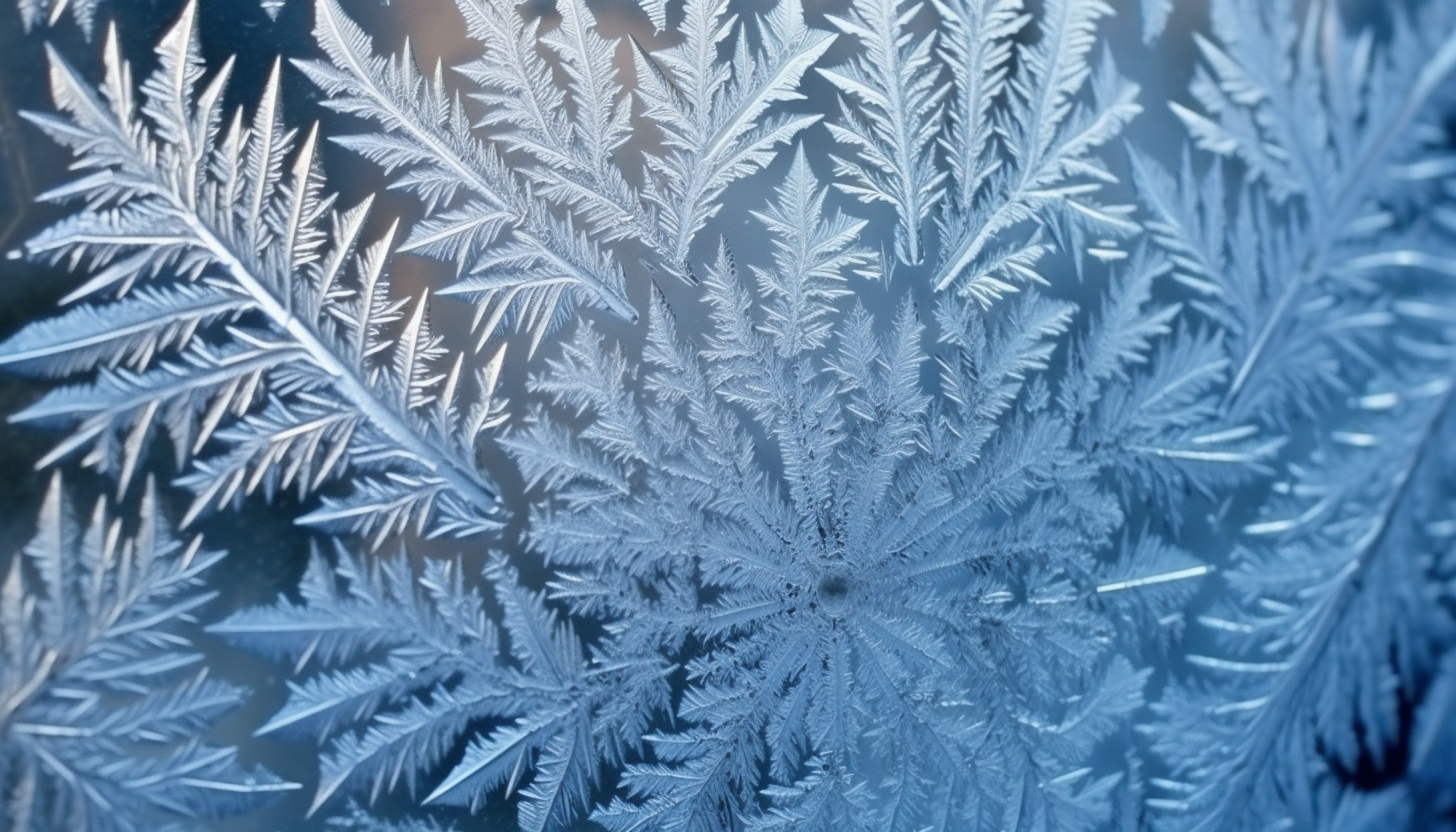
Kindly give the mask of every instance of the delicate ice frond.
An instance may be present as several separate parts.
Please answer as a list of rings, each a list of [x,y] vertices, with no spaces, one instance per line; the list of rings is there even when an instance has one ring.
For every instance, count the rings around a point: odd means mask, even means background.
[[[1151,305],[1154,280],[1173,271],[1173,264],[1141,247],[1115,275],[1090,336],[1074,351],[1071,361],[1077,383],[1063,387],[1064,405],[1070,412],[1091,411],[1083,426],[1087,442],[1116,449],[1112,463],[1120,471],[1122,482],[1160,496],[1162,503],[1178,505],[1180,496],[1192,491],[1214,499],[1255,477],[1269,474],[1271,461],[1286,441],[1277,431],[1253,421],[1235,422],[1220,408],[1220,397],[1227,388],[1229,363],[1222,340],[1205,331],[1173,329],[1180,307]],[[1146,365],[1144,372],[1129,374],[1130,368]],[[1176,515],[1168,521],[1177,526]]]
[[[836,216],[825,210],[825,198],[801,150],[795,156],[785,183],[777,191],[778,203],[752,215],[762,223],[774,244],[774,267],[753,269],[764,305],[765,319],[759,329],[777,343],[782,354],[789,355],[824,346],[831,338],[834,321],[832,302],[851,293],[844,283],[845,274],[871,275],[875,259],[857,244],[867,224]]]
[[[581,812],[603,761],[616,758],[646,715],[663,705],[665,669],[656,660],[611,664],[587,660],[576,634],[533,594],[520,587],[504,561],[494,560],[485,572],[503,616],[499,626],[487,615],[487,601],[468,588],[461,564],[430,560],[418,575],[403,556],[366,566],[341,548],[334,551],[335,567],[316,554],[301,587],[302,605],[281,599],[275,606],[244,611],[209,629],[232,641],[293,662],[302,682],[292,683],[290,700],[259,733],[310,733],[327,741],[314,811],[337,795],[360,792],[372,800],[401,785],[424,802],[478,806],[494,793],[519,794],[518,809],[523,830],[563,829]]]
[[[239,812],[278,792],[297,788],[262,771],[248,773],[237,763],[234,750],[207,744],[198,738],[238,705],[241,691],[210,678],[187,632],[196,610],[214,597],[201,589],[203,573],[223,555],[174,538],[149,484],[138,508],[136,529],[112,516],[113,508],[101,500],[83,527],[74,516],[59,475],[53,477],[39,515],[36,535],[23,552],[12,555],[0,595],[0,784],[6,828],[21,832],[61,829],[126,832],[158,829],[163,824]]]
[[[1142,20],[1142,36],[1144,44],[1150,44],[1156,41],[1163,33],[1173,12],[1174,7],[1173,0],[1141,0],[1140,9]]]
[[[28,32],[32,27],[53,25],[57,23],[63,14],[69,13],[88,35],[93,31],[97,10],[103,0],[18,0],[18,8],[22,24]]]
[[[570,223],[558,221],[491,146],[476,138],[461,104],[444,89],[442,77],[422,78],[409,48],[393,59],[375,56],[368,35],[345,15],[335,0],[317,3],[314,35],[331,61],[297,63],[329,96],[330,108],[377,122],[384,132],[335,139],[390,171],[399,171],[395,185],[418,193],[428,208],[427,218],[416,226],[404,248],[457,261],[463,280],[452,291],[478,297],[486,336],[507,316],[514,316],[520,328],[532,333],[533,345],[562,321],[574,302],[584,300],[630,320],[636,316],[624,293],[620,266],[593,241],[580,236]],[[470,18],[473,32],[480,33],[491,13],[482,5]]]
[[[649,55],[639,48],[634,52],[638,88],[645,115],[662,132],[666,153],[646,160],[651,176],[646,195],[657,210],[666,247],[661,256],[668,265],[686,272],[691,242],[720,208],[719,198],[731,183],[767,166],[775,146],[788,141],[819,118],[815,115],[770,113],[775,104],[802,99],[799,80],[832,44],[835,36],[807,28],[799,0],[783,0],[758,22],[762,42],[756,52],[726,0],[688,0],[683,11],[682,44]],[[731,45],[731,61],[719,59],[720,50]]]
[[[279,74],[276,66],[249,125],[240,112],[225,123],[220,108],[231,64],[205,82],[190,4],[157,48],[160,67],[144,84],[140,115],[132,101],[129,67],[120,57],[114,32],[107,38],[104,95],[99,98],[59,55],[51,54],[52,93],[61,114],[26,114],[59,142],[74,149],[81,177],[44,195],[53,202],[84,200],[84,207],[25,243],[26,256],[83,266],[90,278],[67,298],[71,308],[55,318],[28,325],[0,347],[0,362],[25,371],[65,377],[99,368],[94,380],[56,390],[12,418],[65,424],[75,430],[44,462],[79,452],[88,464],[118,476],[123,488],[136,476],[154,434],[165,431],[180,459],[194,460],[184,481],[198,494],[192,514],[251,493],[290,488],[311,494],[347,471],[355,476],[348,495],[330,497],[305,520],[380,536],[413,526],[431,534],[469,534],[493,525],[494,486],[474,461],[479,434],[500,423],[501,402],[491,400],[500,355],[472,380],[430,332],[426,298],[410,303],[392,298],[386,271],[391,237],[361,245],[368,205],[337,213],[323,191],[312,132],[300,142],[279,120]]]
[[[1372,400],[1363,418],[1370,432],[1356,432],[1351,425],[1322,437],[1319,451],[1289,474],[1290,481],[1257,521],[1246,526],[1235,569],[1225,577],[1232,597],[1199,621],[1217,637],[1218,649],[1190,657],[1200,683],[1172,691],[1156,708],[1164,720],[1155,733],[1155,747],[1172,766],[1178,779],[1163,782],[1169,796],[1152,801],[1179,829],[1261,829],[1286,817],[1302,818],[1315,810],[1307,781],[1322,768],[1354,769],[1365,754],[1379,762],[1399,740],[1399,695],[1430,669],[1433,647],[1454,632],[1429,576],[1433,563],[1449,558],[1449,536],[1431,533],[1450,523],[1448,457],[1442,450],[1450,439],[1450,381],[1442,378],[1401,392],[1393,408]]]
[[[1135,152],[1134,180],[1153,217],[1150,232],[1224,344],[1210,350],[1185,339],[1185,350],[1206,368],[1219,359],[1228,384],[1203,404],[1231,426],[1213,435],[1234,438],[1240,430],[1296,437],[1281,454],[1281,477],[1256,515],[1241,522],[1233,564],[1223,572],[1224,600],[1199,621],[1215,642],[1191,658],[1190,677],[1165,697],[1153,745],[1176,776],[1157,779],[1159,792],[1150,802],[1174,828],[1259,829],[1286,823],[1312,828],[1325,824],[1339,772],[1382,759],[1398,742],[1401,697],[1412,696],[1432,664],[1431,649],[1453,631],[1430,576],[1449,551],[1446,460],[1453,361],[1449,330],[1453,304],[1449,286],[1425,278],[1448,255],[1450,243],[1416,217],[1440,209],[1445,137],[1427,129],[1433,85],[1456,65],[1456,20],[1439,4],[1424,9],[1418,23],[1398,15],[1388,35],[1348,31],[1334,5],[1314,4],[1299,24],[1289,3],[1255,5],[1228,0],[1213,7],[1218,40],[1200,43],[1207,66],[1193,84],[1205,112],[1177,107],[1197,145],[1226,158],[1200,174],[1187,156],[1176,178]],[[1347,800],[1336,814],[1366,811]],[[1245,174],[1231,195],[1229,171]]]
[[[660,131],[662,148],[628,167],[632,108],[614,65],[620,42],[602,37],[590,8],[578,0],[560,3],[560,21],[550,29],[523,21],[511,3],[456,0],[470,35],[484,49],[482,57],[459,67],[485,111],[473,126],[460,102],[445,91],[441,72],[433,80],[420,77],[408,46],[396,59],[376,58],[364,32],[332,0],[318,5],[315,34],[332,62],[300,64],[330,97],[329,107],[375,121],[385,132],[340,140],[387,169],[400,172],[395,185],[418,192],[429,211],[404,248],[458,261],[462,278],[446,292],[478,299],[483,338],[511,317],[532,333],[533,346],[565,319],[578,299],[633,321],[637,315],[624,292],[618,249],[628,251],[654,269],[688,277],[691,242],[716,211],[728,185],[766,166],[779,146],[818,117],[772,113],[776,104],[801,98],[799,80],[834,38],[806,27],[796,0],[784,0],[762,19],[757,49],[722,0],[694,0],[685,6],[680,45],[650,53],[634,42],[636,92],[644,117]],[[666,26],[665,8],[653,3],[646,9],[656,27]],[[646,165],[647,181],[641,190],[633,182],[636,164]],[[718,53],[730,43],[734,48],[728,61]]]
[[[925,2],[902,3],[897,0],[860,0],[853,4],[850,17],[831,17],[837,28],[858,40],[862,48],[845,71],[821,69],[821,73],[860,105],[856,108],[845,107],[843,123],[830,123],[828,127],[837,140],[853,147],[859,159],[838,161],[838,172],[849,180],[840,186],[866,202],[883,201],[893,206],[899,218],[896,239],[896,254],[904,263],[917,264],[922,258],[921,227],[939,202],[947,173],[939,166],[935,151],[949,85],[933,60],[937,42],[933,33],[917,33],[927,19]]]
[[[1250,410],[1279,410],[1281,401],[1317,401],[1320,388],[1329,388],[1329,368],[1381,323],[1371,300],[1382,292],[1375,276],[1430,272],[1429,236],[1402,231],[1411,202],[1420,201],[1444,169],[1443,133],[1432,130],[1430,98],[1456,67],[1456,42],[1451,17],[1434,3],[1417,22],[1398,14],[1389,42],[1377,46],[1372,32],[1346,32],[1338,12],[1327,3],[1315,4],[1305,25],[1296,26],[1289,3],[1255,4],[1226,0],[1213,5],[1220,42],[1199,41],[1207,64],[1195,78],[1193,90],[1206,112],[1175,105],[1198,146],[1241,163],[1245,184],[1231,201],[1225,194],[1221,167],[1198,178],[1187,163],[1177,182],[1135,154],[1140,191],[1154,214],[1153,233],[1176,258],[1181,278],[1206,299],[1203,305],[1235,338],[1231,400]],[[1400,165],[1400,176],[1384,175],[1391,165]],[[1313,296],[1328,299],[1310,308]]]
[[[997,105],[1006,88],[1017,35],[1031,21],[1031,15],[1024,12],[1021,0],[998,0],[994,2],[950,2],[946,0],[933,0],[942,22],[941,59],[949,66],[954,84],[946,114],[947,126],[943,142],[952,174],[952,203],[962,209],[972,205],[985,180],[998,166],[999,145],[995,143]]]
[[[952,99],[952,128],[946,144],[952,162],[954,203],[942,223],[943,255],[931,278],[937,290],[952,289],[984,306],[1038,279],[1034,266],[1049,247],[1042,233],[1050,230],[1079,255],[1085,236],[1121,238],[1136,229],[1123,206],[1105,206],[1095,199],[1103,184],[1117,181],[1096,153],[1116,137],[1141,108],[1135,101],[1138,88],[1119,76],[1107,54],[1093,60],[1097,22],[1113,10],[1101,0],[1051,0],[1036,18],[1038,30],[1035,40],[1012,47],[1009,40],[1027,23],[1016,2],[956,4],[940,2],[947,16],[946,56],[950,59],[957,89]],[[1015,51],[1016,72],[1006,80],[1006,50]],[[1005,111],[989,114],[1004,84],[1006,93]]]
[[[527,26],[511,4],[464,0],[458,4],[471,36],[485,48],[484,57],[460,66],[459,71],[476,85],[472,96],[486,106],[481,124],[492,129],[492,137],[514,150],[524,151],[537,163],[521,167],[542,195],[558,204],[571,206],[573,215],[597,238],[608,242],[627,237],[651,249],[661,245],[654,219],[646,213],[640,196],[625,178],[617,160],[630,134],[630,106],[613,61],[619,45],[600,36],[592,11],[579,0],[559,4],[560,24],[542,34],[541,25]],[[555,55],[569,82],[565,90],[556,85],[551,67],[538,53],[542,44]]]
[[[686,668],[687,682],[671,723],[648,736],[652,757],[627,764],[620,794],[593,816],[609,829],[889,829],[1013,827],[1024,813],[1058,829],[1107,817],[1111,781],[1085,768],[1090,750],[1139,706],[1145,675],[1110,650],[1125,616],[1161,623],[1204,569],[1147,536],[1114,570],[1098,558],[1123,516],[1102,477],[1116,459],[1076,426],[1099,396],[1051,398],[1047,385],[1052,352],[1073,323],[1071,308],[1028,293],[990,319],[953,299],[941,305],[943,401],[922,387],[929,344],[910,303],[880,321],[859,305],[843,304],[847,277],[874,262],[853,245],[862,228],[823,211],[822,193],[800,157],[771,207],[758,215],[776,241],[771,264],[741,277],[725,247],[702,277],[710,325],[700,338],[684,338],[665,302],[653,305],[643,363],[629,366],[618,347],[586,326],[532,386],[590,423],[575,435],[543,413],[506,441],[530,480],[547,484],[555,499],[532,519],[533,544],[561,569],[552,590],[578,613],[612,620],[610,653],[668,652]],[[1166,268],[1134,272],[1093,329],[1098,358],[1066,373],[1069,389],[1089,389],[1139,372],[1172,312],[1151,309],[1148,283]],[[1059,659],[1040,662],[1042,638],[1056,640]],[[1170,593],[1131,591],[1140,586],[1168,586]]]

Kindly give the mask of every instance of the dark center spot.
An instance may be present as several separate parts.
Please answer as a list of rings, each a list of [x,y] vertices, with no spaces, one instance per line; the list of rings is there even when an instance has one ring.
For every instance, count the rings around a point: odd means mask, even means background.
[[[829,572],[820,576],[817,587],[817,596],[826,610],[831,613],[836,613],[843,609],[850,597],[851,583],[849,577],[841,573]]]
[[[818,590],[821,596],[827,600],[832,599],[841,599],[849,593],[849,582],[846,576],[838,574],[826,574],[820,578]]]

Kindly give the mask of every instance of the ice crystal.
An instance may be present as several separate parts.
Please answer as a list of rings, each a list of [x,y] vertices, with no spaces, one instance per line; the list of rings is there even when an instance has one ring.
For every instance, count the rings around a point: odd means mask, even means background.
[[[150,450],[164,443],[193,499],[182,522],[292,488],[317,548],[297,590],[210,624],[211,633],[290,667],[288,700],[256,732],[322,749],[309,813],[329,829],[445,829],[436,807],[508,803],[522,829],[682,830],[1318,829],[1388,818],[1420,826],[1447,809],[1452,567],[1453,203],[1450,127],[1456,18],[1436,1],[1354,14],[1331,0],[1212,0],[1188,94],[1150,101],[1139,62],[1206,21],[1164,0],[880,0],[608,3],[457,0],[447,10],[476,54],[431,68],[413,45],[388,43],[359,6],[314,0],[315,53],[278,63],[235,113],[231,62],[207,67],[189,1],[138,85],[110,27],[95,84],[50,48],[52,112],[25,116],[74,154],[72,177],[41,195],[70,213],[23,244],[19,256],[82,274],[59,315],[29,323],[0,346],[0,364],[48,379],[70,379],[10,418],[68,430],[41,466],[73,458],[113,478],[123,501],[162,464]],[[0,677],[1,776],[27,818],[82,817],[75,805],[137,806],[86,822],[121,826],[227,809],[167,767],[197,757],[233,784],[232,756],[191,739],[215,711],[121,741],[22,730],[19,716],[100,607],[60,609],[70,547],[51,541],[11,569],[2,660],[29,668]],[[159,638],[183,664],[121,691],[141,704],[212,692],[188,646]],[[381,171],[391,190],[342,209],[323,184],[334,146]],[[191,555],[167,546],[157,568],[182,570],[163,626],[205,603]],[[97,531],[80,550],[99,599],[131,574],[95,565],[134,550]],[[160,742],[156,780],[113,796],[115,755]],[[54,723],[110,708],[111,677],[74,683]],[[89,33],[96,3],[19,1],[22,22],[58,24],[68,8]],[[329,111],[319,127],[295,123],[285,75],[297,71]],[[113,779],[72,799],[79,777],[45,778],[71,758]],[[434,303],[468,304],[474,331],[435,326]],[[412,295],[388,277],[403,262],[430,273]],[[1140,118],[1186,130],[1183,150],[1138,127]],[[28,746],[65,736],[75,758]],[[397,208],[407,227],[370,217]]]

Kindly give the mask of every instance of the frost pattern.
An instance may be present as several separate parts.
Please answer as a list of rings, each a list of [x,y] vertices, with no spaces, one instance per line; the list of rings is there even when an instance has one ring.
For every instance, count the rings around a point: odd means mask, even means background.
[[[188,626],[216,594],[203,590],[203,574],[224,555],[203,549],[198,538],[186,543],[174,539],[149,485],[137,511],[139,527],[128,530],[105,500],[98,502],[84,526],[78,524],[58,474],[51,479],[32,542],[10,558],[0,597],[0,786],[7,828],[21,832],[66,829],[135,831],[159,829],[161,824],[237,814],[271,793],[298,788],[263,772],[245,772],[232,749],[210,745],[198,738],[238,705],[240,690],[211,678],[188,634]]]
[[[1222,0],[1212,6],[1217,40],[1200,42],[1205,62],[1191,88],[1199,108],[1175,105],[1196,146],[1217,155],[1200,176],[1188,158],[1176,179],[1135,154],[1133,164],[1153,218],[1149,230],[1177,263],[1178,277],[1199,295],[1198,309],[1223,332],[1232,378],[1222,408],[1245,419],[1282,428],[1320,414],[1327,425],[1290,449],[1269,499],[1241,524],[1220,604],[1199,619],[1218,647],[1190,656],[1191,677],[1157,706],[1164,722],[1154,730],[1154,746],[1179,777],[1165,780],[1153,805],[1170,813],[1173,828],[1253,829],[1284,818],[1304,828],[1324,828],[1359,810],[1344,802],[1332,809],[1330,775],[1385,757],[1398,742],[1400,695],[1418,689],[1453,625],[1440,597],[1449,541],[1449,443],[1453,356],[1448,330],[1452,293],[1432,276],[1447,274],[1450,232],[1412,221],[1414,211],[1445,212],[1448,197],[1436,191],[1450,143],[1429,121],[1443,116],[1429,104],[1456,65],[1456,37],[1450,12],[1435,5],[1416,19],[1398,14],[1390,41],[1378,47],[1368,32],[1346,32],[1334,9],[1322,6],[1301,22],[1288,7]],[[1244,174],[1236,194],[1225,193],[1226,164]]]
[[[633,321],[637,315],[625,293],[616,242],[648,249],[651,266],[686,277],[691,241],[719,208],[718,199],[729,184],[765,166],[774,148],[816,120],[814,116],[769,114],[772,104],[801,99],[796,82],[829,45],[833,37],[806,28],[796,2],[781,3],[762,21],[763,51],[751,54],[741,33],[731,62],[720,61],[718,51],[739,30],[725,0],[694,0],[685,5],[681,44],[650,55],[634,48],[641,113],[662,136],[661,154],[642,159],[643,187],[634,188],[615,160],[627,139],[629,110],[612,61],[613,44],[596,33],[591,11],[578,0],[563,3],[561,27],[540,39],[556,57],[566,88],[556,86],[556,68],[540,59],[533,34],[508,3],[458,0],[469,34],[486,49],[487,58],[461,66],[461,73],[478,83],[493,141],[482,140],[458,99],[418,71],[409,49],[391,60],[374,55],[367,36],[332,0],[318,2],[315,35],[331,60],[300,65],[330,97],[328,107],[374,121],[386,132],[341,138],[342,143],[391,171],[402,172],[396,184],[420,195],[428,211],[403,248],[457,261],[462,277],[443,292],[473,299],[484,338],[507,320],[532,333],[532,347],[567,318],[575,302],[586,302]],[[519,165],[503,159],[502,149],[516,152]]]
[[[820,69],[845,95],[861,100],[859,109],[845,105],[845,124],[828,125],[835,138],[856,148],[863,161],[858,165],[839,160],[839,174],[851,180],[844,188],[865,201],[883,200],[894,207],[900,219],[896,234],[896,255],[911,265],[922,260],[920,228],[943,195],[944,172],[934,163],[935,146],[949,85],[940,80],[940,68],[931,61],[937,44],[933,34],[917,37],[913,28],[927,6],[916,2],[902,9],[892,0],[867,0],[853,4],[852,17],[832,19],[838,29],[859,39],[863,45],[847,73]]]
[[[426,318],[427,299],[392,298],[386,268],[393,230],[376,243],[362,244],[368,204],[339,212],[323,192],[313,129],[300,141],[280,120],[277,65],[249,124],[240,112],[225,121],[221,108],[231,63],[207,80],[195,38],[195,5],[191,4],[156,49],[160,66],[143,85],[140,115],[132,98],[130,73],[112,29],[104,46],[107,74],[99,96],[52,50],[50,82],[60,115],[25,114],[54,138],[76,150],[82,176],[41,196],[53,202],[85,201],[87,208],[27,241],[23,253],[35,259],[85,264],[91,277],[65,299],[75,306],[55,318],[32,323],[0,347],[0,362],[51,377],[97,370],[93,381],[58,389],[11,418],[63,424],[75,430],[44,462],[83,452],[84,463],[117,477],[123,490],[136,475],[154,434],[165,431],[180,458],[196,458],[184,481],[198,496],[187,518],[252,492],[294,488],[306,494],[349,472],[350,495],[329,498],[303,521],[381,538],[412,527],[432,535],[468,535],[494,526],[495,486],[475,465],[475,441],[501,419],[501,402],[492,398],[501,352],[472,371],[441,347]]]
[[[1202,568],[1152,535],[1124,541],[1120,559],[1099,558],[1122,525],[1117,496],[1101,484],[1109,470],[1137,477],[1119,450],[1153,426],[1103,416],[1100,403],[1127,414],[1120,395],[1102,399],[1102,384],[1147,361],[1173,310],[1149,307],[1150,284],[1164,269],[1139,257],[1114,285],[1104,313],[1078,339],[1087,359],[1057,378],[1046,372],[1058,340],[1073,326],[1073,308],[1027,292],[992,326],[958,300],[937,304],[938,349],[907,301],[885,321],[845,299],[873,261],[853,244],[864,224],[833,217],[801,156],[770,207],[756,215],[776,244],[772,265],[740,274],[725,248],[703,275],[712,326],[702,340],[682,335],[667,304],[653,306],[643,360],[636,365],[588,326],[533,384],[571,410],[595,417],[579,437],[545,414],[508,441],[524,472],[557,499],[532,519],[533,541],[559,568],[553,591],[580,615],[605,616],[619,632],[610,656],[673,654],[687,673],[672,725],[648,736],[653,760],[627,766],[622,797],[594,816],[609,829],[911,829],[1033,822],[1074,829],[1107,821],[1115,781],[1086,766],[1092,748],[1140,704],[1145,675],[1123,657],[1139,649],[1123,626],[1132,620],[1155,622],[1182,600]],[[929,395],[921,374],[933,357],[940,370],[941,402]],[[1160,392],[1153,375],[1131,388],[1141,404]]]
[[[487,603],[469,587],[462,564],[431,560],[417,577],[406,558],[394,558],[367,569],[345,551],[338,551],[332,569],[324,557],[316,555],[300,588],[303,605],[281,600],[273,607],[242,612],[210,628],[229,639],[312,669],[306,681],[292,685],[288,704],[260,729],[260,733],[329,738],[312,810],[351,790],[375,797],[401,784],[427,804],[480,805],[486,794],[504,785],[512,791],[533,759],[538,772],[520,798],[521,826],[527,829],[562,829],[582,809],[603,760],[620,754],[621,737],[640,735],[644,726],[637,711],[663,695],[650,684],[663,673],[662,662],[652,659],[612,666],[588,666],[574,629],[543,605],[543,598],[520,587],[511,568],[495,557],[485,571],[504,619],[496,625],[487,614]],[[451,751],[466,744],[464,759],[442,776],[434,774]],[[487,733],[478,727],[492,722],[498,726]]]
[[[74,378],[13,417],[70,430],[43,466],[74,456],[129,489],[147,477],[150,445],[164,436],[194,497],[184,519],[295,489],[319,543],[297,592],[210,624],[211,633],[290,668],[288,700],[257,733],[323,749],[308,813],[329,829],[442,830],[436,808],[508,803],[522,828],[544,832],[594,823],[611,830],[1300,829],[1430,820],[1449,797],[1450,583],[1453,348],[1450,78],[1456,63],[1456,19],[1437,2],[1362,23],[1323,1],[1214,0],[1190,94],[1170,102],[1190,146],[1174,160],[1129,127],[1150,103],[1114,62],[1106,27],[1120,13],[1154,44],[1181,10],[1164,0],[843,0],[809,13],[798,2],[652,1],[629,11],[639,36],[624,37],[606,4],[455,0],[477,58],[424,70],[410,45],[388,55],[337,0],[314,2],[315,57],[292,62],[356,132],[333,136],[285,125],[281,61],[250,109],[223,113],[232,64],[203,66],[192,2],[157,47],[157,69],[137,87],[110,29],[94,88],[51,50],[53,113],[26,116],[75,154],[75,177],[42,198],[76,207],[20,253],[84,273],[65,310],[0,344],[0,364],[48,378]],[[408,229],[369,218],[374,199],[340,210],[323,185],[326,139],[364,158],[419,204]],[[425,254],[454,273],[440,289],[405,298],[387,278],[399,254]],[[531,504],[517,540],[479,456],[486,441]],[[474,351],[432,330],[432,292],[474,308]],[[510,341],[532,372],[514,408],[495,393]],[[164,785],[146,814],[207,815],[182,784]],[[20,2],[28,26],[71,10],[89,31],[94,4]],[[1369,768],[1406,774],[1373,790],[1347,784]],[[453,557],[423,556],[419,537],[444,538]],[[17,576],[10,597],[51,595]],[[208,597],[189,582],[182,613]]]
[[[67,12],[88,33],[93,29],[98,10],[104,0],[18,0],[18,8],[22,23],[27,30],[40,25],[55,25]]]
[[[1086,239],[1116,241],[1138,230],[1128,217],[1130,206],[1102,204],[1097,197],[1104,184],[1117,181],[1096,152],[1117,137],[1142,108],[1136,101],[1138,88],[1117,72],[1107,51],[1092,59],[1097,22],[1113,12],[1102,0],[1049,0],[1041,12],[1034,37],[1017,43],[1031,19],[1019,0],[942,4],[946,44],[945,55],[956,84],[945,141],[952,178],[952,204],[942,217],[942,259],[933,272],[936,291],[951,289],[986,306],[1026,285],[1046,282],[1036,267],[1052,246],[1047,237],[1054,234],[1063,249],[1093,254],[1116,247],[1085,247]],[[1008,74],[1008,63],[1014,60],[1017,72]]]

